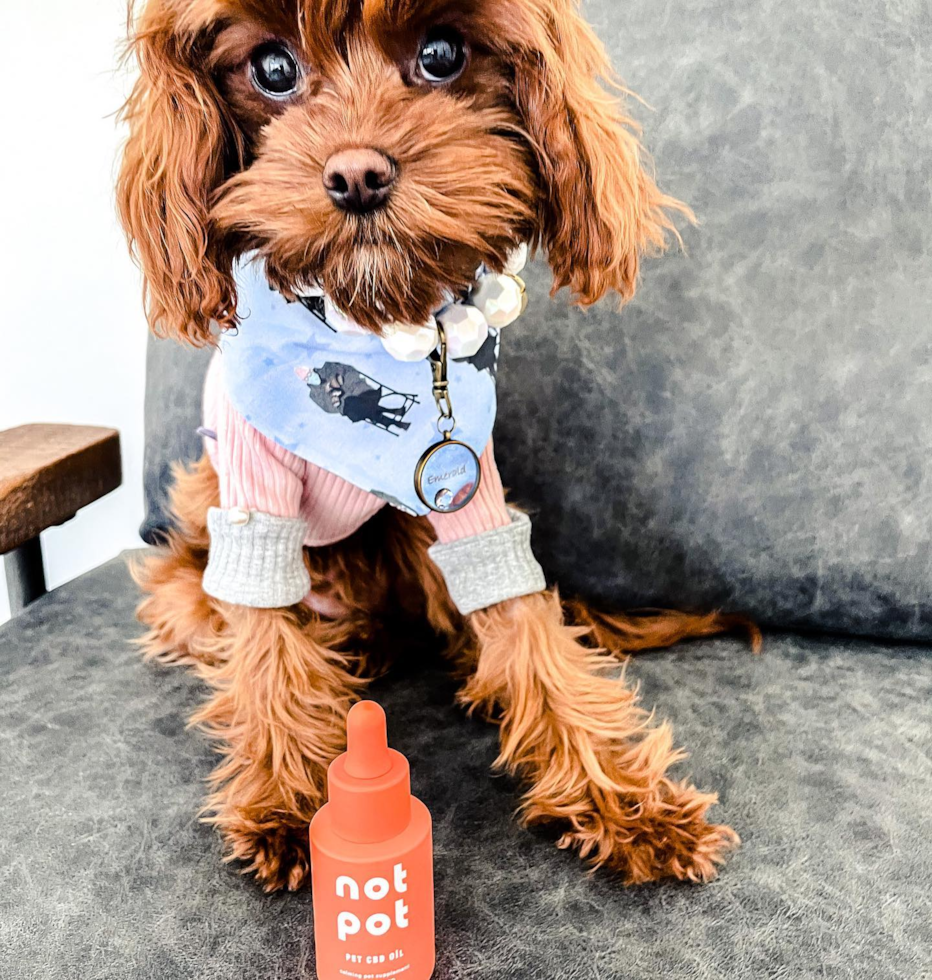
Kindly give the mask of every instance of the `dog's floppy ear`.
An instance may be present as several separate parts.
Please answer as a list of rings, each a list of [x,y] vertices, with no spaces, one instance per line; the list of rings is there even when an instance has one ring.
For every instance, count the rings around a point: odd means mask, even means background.
[[[568,286],[579,305],[591,305],[613,289],[626,301],[635,293],[641,254],[664,250],[667,232],[679,237],[667,211],[678,211],[691,217],[688,207],[661,193],[645,168],[635,125],[623,114],[620,104],[599,83],[613,76],[602,45],[577,11],[577,0],[532,0],[530,6],[535,15],[531,42],[516,67],[515,98],[536,153],[542,182],[538,229],[554,274],[554,292]]]
[[[129,137],[124,150],[117,191],[121,220],[143,270],[150,327],[160,336],[174,336],[200,346],[211,342],[211,320],[223,327],[235,325],[235,293],[230,262],[209,233],[210,196],[222,180],[229,155],[238,151],[236,135],[225,117],[214,83],[198,65],[204,58],[202,33],[179,23],[167,0],[149,0],[132,42],[141,73],[122,112],[129,125]]]

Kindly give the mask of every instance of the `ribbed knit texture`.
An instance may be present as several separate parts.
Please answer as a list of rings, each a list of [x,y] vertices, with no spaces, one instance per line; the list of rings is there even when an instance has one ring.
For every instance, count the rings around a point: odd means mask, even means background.
[[[300,548],[329,545],[350,536],[386,504],[383,500],[297,456],[257,431],[234,409],[223,388],[221,357],[215,356],[208,372],[204,401],[204,427],[217,435],[204,441],[219,480],[221,509],[212,509],[209,516],[211,548],[204,589],[220,599],[262,609],[297,603],[307,596],[309,583]],[[527,517],[508,510],[491,440],[481,456],[482,481],[474,499],[458,513],[428,515],[440,541],[430,552],[446,575],[461,612],[483,607],[474,603],[488,595],[490,603],[543,588],[543,576],[530,551],[530,525]],[[248,516],[247,524],[230,522],[231,512],[239,521]]]
[[[428,516],[441,544],[475,536],[487,531],[509,526],[511,522],[500,475],[495,461],[493,444],[491,439],[481,457],[482,476],[479,488],[472,501],[460,511],[447,514],[432,513]]]
[[[300,602],[310,589],[310,578],[303,560],[304,521],[299,518],[285,518],[237,509],[229,510],[210,508],[208,514],[208,528],[210,535],[210,558],[203,579],[205,593],[224,601],[255,608],[274,608],[290,606]]]
[[[332,544],[348,537],[385,505],[384,500],[293,454],[259,432],[237,413],[223,389],[220,355],[214,357],[208,372],[204,400],[204,426],[216,433],[217,439],[206,439],[207,450],[219,477],[221,504],[224,509],[236,507],[280,517],[302,517],[307,523],[305,544],[310,547]],[[479,490],[471,502],[458,513],[429,515],[440,542],[450,542],[510,524],[502,483],[495,461],[492,441],[481,455],[482,477]]]
[[[236,412],[223,389],[221,357],[217,354],[211,363],[207,377],[204,402],[204,426],[216,433],[217,439],[206,439],[206,446],[219,479],[222,508],[238,507],[280,517],[302,518],[306,525],[304,543],[310,547],[329,545],[347,538],[386,504],[381,499],[298,457],[260,433]]]
[[[430,556],[442,572],[452,599],[461,613],[465,615],[503,601],[543,590],[546,586],[545,577],[531,550],[531,524],[528,515],[509,509],[511,523],[506,527],[501,527],[448,543],[437,543],[429,549]]]

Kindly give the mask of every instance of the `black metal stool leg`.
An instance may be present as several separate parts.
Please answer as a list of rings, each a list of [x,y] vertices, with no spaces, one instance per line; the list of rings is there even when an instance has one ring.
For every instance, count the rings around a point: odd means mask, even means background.
[[[40,540],[38,535],[3,556],[11,615],[15,616],[20,611],[47,592]]]

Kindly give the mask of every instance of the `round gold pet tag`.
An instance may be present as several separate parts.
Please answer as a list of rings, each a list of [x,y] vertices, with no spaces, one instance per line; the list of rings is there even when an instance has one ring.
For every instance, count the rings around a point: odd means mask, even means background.
[[[437,513],[451,513],[461,510],[474,498],[481,481],[481,467],[479,459],[470,446],[447,436],[440,442],[432,446],[423,454],[416,467],[414,479],[416,493],[424,505]]]

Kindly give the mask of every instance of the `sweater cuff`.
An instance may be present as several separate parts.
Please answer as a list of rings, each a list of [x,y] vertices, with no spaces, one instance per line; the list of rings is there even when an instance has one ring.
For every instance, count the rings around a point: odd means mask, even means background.
[[[274,608],[291,606],[300,602],[310,590],[310,578],[304,562],[303,547],[307,526],[303,519],[274,517],[264,513],[235,508],[228,510],[210,508],[208,512],[208,528],[210,536],[210,550],[208,564],[203,577],[203,588],[207,594],[226,602],[256,608]]]
[[[463,616],[509,599],[541,591],[547,587],[544,574],[531,549],[531,523],[528,516],[509,507],[510,525],[449,543],[439,543],[432,546],[428,553],[442,573],[453,601]]]

